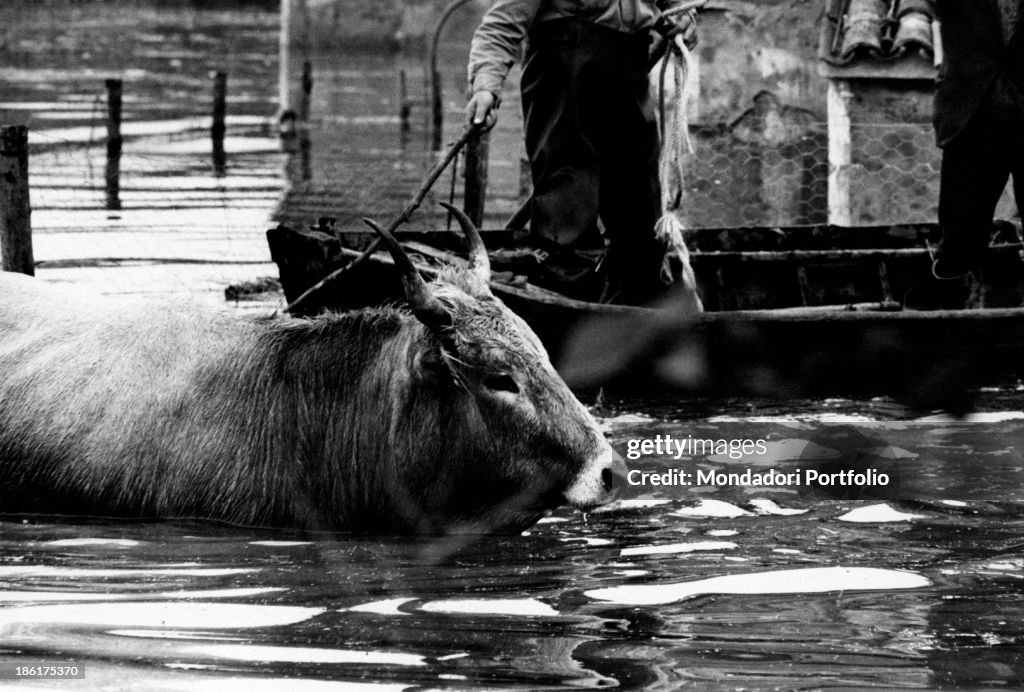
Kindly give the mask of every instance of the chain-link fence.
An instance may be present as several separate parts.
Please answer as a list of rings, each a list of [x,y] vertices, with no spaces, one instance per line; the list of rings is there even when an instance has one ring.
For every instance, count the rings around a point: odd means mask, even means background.
[[[786,226],[828,223],[829,219],[829,139],[827,122],[808,121],[797,134],[781,141],[769,131],[766,136],[752,137],[750,131],[739,127],[695,127],[696,152],[687,161],[687,180],[681,212],[688,228],[755,226]],[[854,226],[935,222],[937,216],[940,152],[935,146],[930,124],[870,123],[851,126],[851,160],[846,177],[851,221]]]

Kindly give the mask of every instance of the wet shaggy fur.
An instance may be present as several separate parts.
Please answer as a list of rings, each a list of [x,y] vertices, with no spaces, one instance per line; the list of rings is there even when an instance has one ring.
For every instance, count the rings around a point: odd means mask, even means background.
[[[0,273],[0,512],[60,513],[144,517],[204,517],[244,524],[390,532],[516,531],[534,522],[543,510],[561,503],[561,494],[603,442],[591,418],[556,374],[532,331],[466,274],[447,275],[433,290],[455,319],[453,328],[438,338],[404,310],[385,308],[299,320],[289,318],[243,319],[213,310],[162,302],[136,303],[115,299],[88,301],[25,277]],[[510,374],[521,389],[517,398],[488,384],[496,374]]]

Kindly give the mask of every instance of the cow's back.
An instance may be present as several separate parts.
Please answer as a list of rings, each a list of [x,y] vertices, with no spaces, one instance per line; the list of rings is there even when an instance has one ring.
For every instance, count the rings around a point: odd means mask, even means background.
[[[192,494],[199,498],[218,473],[232,473],[226,454],[237,452],[231,406],[249,405],[237,392],[226,391],[250,359],[257,328],[250,322],[200,306],[84,295],[24,276],[0,273],[0,486],[10,500],[12,477],[35,478],[34,486],[51,488],[55,499],[88,487],[98,507],[121,510],[130,505],[143,515],[185,511],[180,498]],[[48,496],[35,498],[37,506],[44,503]],[[162,476],[162,482],[153,483],[154,474]]]

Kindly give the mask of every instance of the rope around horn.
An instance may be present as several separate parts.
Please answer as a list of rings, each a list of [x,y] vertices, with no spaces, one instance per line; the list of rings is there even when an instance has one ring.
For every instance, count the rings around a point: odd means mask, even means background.
[[[471,126],[465,129],[460,136],[448,149],[443,157],[434,165],[411,199],[396,218],[387,227],[387,233],[393,233],[402,224],[408,221],[413,213],[418,209],[432,186],[469,140],[473,136],[478,132],[479,127]],[[379,248],[382,242],[380,237],[374,239],[363,253],[344,266],[332,272],[304,292],[282,310],[286,313],[293,313],[302,305],[326,286],[334,282],[346,272],[359,265]]]
[[[703,307],[698,296],[695,276],[690,263],[690,255],[685,239],[685,228],[676,214],[681,205],[685,178],[684,163],[685,156],[694,152],[694,146],[689,134],[688,107],[698,87],[692,67],[692,56],[680,36],[671,39],[659,72],[659,116],[661,143],[659,159],[659,175],[662,215],[655,225],[655,237],[666,244],[667,250],[661,271],[664,279],[673,281],[670,259],[673,254],[682,265],[680,282],[688,297],[692,299],[696,311],[702,311]],[[672,68],[674,87],[672,92],[673,102],[667,103],[666,79]]]

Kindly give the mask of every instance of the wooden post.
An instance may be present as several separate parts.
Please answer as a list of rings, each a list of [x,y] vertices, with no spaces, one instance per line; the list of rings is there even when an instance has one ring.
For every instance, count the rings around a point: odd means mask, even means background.
[[[850,105],[852,93],[846,80],[830,79],[828,84],[827,99],[829,154],[828,197],[828,224],[846,227],[852,226],[852,211],[850,191],[850,175],[852,163],[852,147]]]
[[[488,179],[489,138],[489,132],[484,132],[477,130],[467,143],[464,172],[465,180],[463,210],[479,228],[482,224],[483,220]]]
[[[220,176],[224,175],[226,166],[226,156],[224,148],[224,141],[225,131],[227,74],[223,72],[216,72],[214,76],[213,99],[213,114],[211,131],[212,139],[213,163],[215,175]]]
[[[107,155],[105,173],[106,203],[106,210],[121,210],[121,202],[119,196],[120,161],[123,141],[121,132],[122,114],[122,79],[106,79],[106,85],[108,101],[107,126]]]
[[[279,114],[291,109],[290,87],[291,61],[291,34],[292,0],[280,0],[280,9],[279,52],[278,99]]]
[[[411,112],[411,103],[408,96],[408,92],[407,75],[405,69],[399,70],[399,93],[398,97],[399,103],[400,131],[402,135],[408,134],[411,128],[410,122]]]
[[[441,77],[440,72],[435,70],[433,74],[432,87],[432,151],[441,151],[443,144],[443,105]]]
[[[34,260],[32,248],[28,172],[28,131],[26,126],[7,126],[0,129],[0,268],[5,271],[34,275]]]
[[[302,91],[302,95],[299,107],[299,116],[300,124],[304,124],[309,123],[311,107],[311,93],[313,85],[313,75],[311,63],[305,60],[303,63],[301,83]]]

